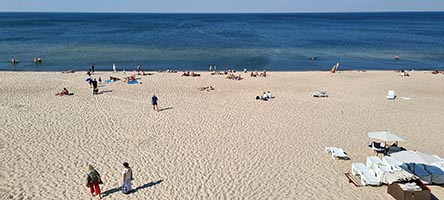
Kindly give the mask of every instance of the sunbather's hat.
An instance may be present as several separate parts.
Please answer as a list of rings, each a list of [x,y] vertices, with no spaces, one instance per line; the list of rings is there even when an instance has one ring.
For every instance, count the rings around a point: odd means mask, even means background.
[[[87,170],[93,170],[95,168],[91,165],[87,165],[86,169],[87,167]]]
[[[129,164],[126,162],[124,162],[123,165],[125,167],[129,167]]]

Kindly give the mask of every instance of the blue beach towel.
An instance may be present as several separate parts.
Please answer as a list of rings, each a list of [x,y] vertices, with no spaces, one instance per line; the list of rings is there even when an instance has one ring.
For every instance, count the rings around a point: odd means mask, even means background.
[[[137,84],[139,82],[136,80],[132,80],[134,81],[129,81],[128,84]]]

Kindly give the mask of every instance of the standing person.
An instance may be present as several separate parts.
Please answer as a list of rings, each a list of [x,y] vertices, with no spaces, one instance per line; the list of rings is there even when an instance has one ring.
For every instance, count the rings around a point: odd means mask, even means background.
[[[140,73],[141,69],[141,65],[139,63],[137,67],[137,72]]]
[[[114,62],[112,68],[113,68],[113,72],[116,73],[116,66]]]
[[[92,82],[93,88],[93,95],[98,93],[97,84],[98,83],[96,79],[94,78]]]
[[[90,68],[91,73],[94,73],[95,68],[95,64],[93,63]]]
[[[98,79],[98,80],[100,84],[102,84],[102,80],[100,76]]]
[[[96,171],[92,165],[88,165],[87,167],[88,173],[86,180],[86,186],[90,188],[90,192],[92,196],[98,195],[99,199],[101,199],[101,194],[100,187],[99,185],[101,181],[100,174]]]
[[[213,71],[213,67],[210,65],[209,67],[209,71]]]
[[[123,165],[125,169],[122,171],[123,179],[122,191],[125,195],[126,194],[130,193],[132,189],[132,185],[131,181],[133,180],[132,170],[127,162],[124,162]]]
[[[152,100],[153,110],[156,110],[158,112],[159,111],[158,104],[158,99],[155,94],[154,96],[153,94]]]

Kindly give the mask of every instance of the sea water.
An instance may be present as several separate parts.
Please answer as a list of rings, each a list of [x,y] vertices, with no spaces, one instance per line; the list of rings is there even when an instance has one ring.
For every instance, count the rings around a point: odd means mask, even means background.
[[[369,70],[430,69],[444,69],[444,12],[400,12],[396,13],[291,13],[269,14],[141,14],[119,13],[0,13],[0,70],[36,71],[87,70],[93,62],[96,70],[112,70],[112,63],[116,64],[118,70],[133,71],[140,63],[143,70],[175,69],[180,70],[208,70],[209,66],[215,66],[221,70],[231,68],[235,69],[289,71],[328,70],[339,61],[341,69]],[[40,65],[33,62],[34,57],[41,57],[43,61]],[[13,56],[21,62],[14,65],[9,62]],[[393,58],[399,54],[399,61]]]

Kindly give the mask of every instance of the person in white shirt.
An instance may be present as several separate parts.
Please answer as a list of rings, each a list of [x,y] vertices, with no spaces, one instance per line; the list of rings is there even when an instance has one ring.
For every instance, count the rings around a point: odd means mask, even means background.
[[[113,72],[116,73],[116,65],[114,63],[112,67],[113,67]]]
[[[131,181],[133,180],[132,171],[132,170],[127,162],[124,162],[123,165],[126,168],[122,171],[123,177],[123,182],[122,189],[123,193],[128,194],[132,189],[132,185]]]
[[[263,96],[264,97],[262,97],[264,101],[267,101],[268,99],[268,97],[266,93],[264,91]]]
[[[268,99],[271,99],[272,97],[272,95],[270,91],[268,91],[267,96]]]

